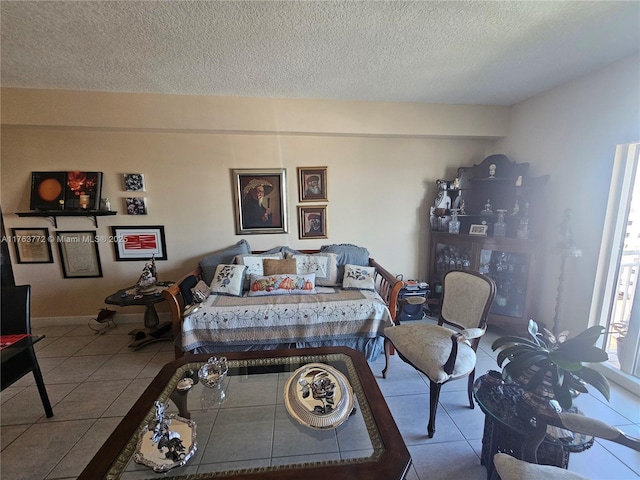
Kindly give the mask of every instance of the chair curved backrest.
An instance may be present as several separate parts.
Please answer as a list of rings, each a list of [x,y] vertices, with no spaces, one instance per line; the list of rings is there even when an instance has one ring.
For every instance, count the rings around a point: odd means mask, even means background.
[[[442,282],[443,286],[442,299],[439,316],[439,325],[445,323],[462,329],[475,327],[484,328],[491,305],[495,297],[496,289],[494,281],[490,278],[476,271],[458,270],[450,270],[444,276]]]
[[[19,286],[4,286],[0,289],[1,297],[0,296],[1,304],[0,331],[2,335],[25,334],[31,333],[30,316],[30,285],[23,285]]]

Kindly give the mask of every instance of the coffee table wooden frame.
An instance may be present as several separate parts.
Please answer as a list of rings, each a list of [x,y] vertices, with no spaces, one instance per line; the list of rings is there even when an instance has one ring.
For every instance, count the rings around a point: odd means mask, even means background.
[[[348,356],[353,363],[385,451],[373,461],[357,461],[332,465],[304,466],[268,471],[235,474],[221,477],[219,473],[211,474],[210,478],[224,478],[236,480],[290,480],[303,478],[307,480],[348,480],[372,479],[389,480],[405,478],[412,459],[368,364],[365,358],[361,353],[347,347],[325,347],[317,348],[243,352],[231,352],[224,355],[230,360],[248,360],[252,359],[341,354]],[[165,365],[80,475],[77,480],[93,480],[105,478],[122,451],[136,433],[140,424],[164,390],[178,368],[191,362],[206,362],[210,355],[187,355]],[[205,473],[188,477],[200,480],[208,478]]]

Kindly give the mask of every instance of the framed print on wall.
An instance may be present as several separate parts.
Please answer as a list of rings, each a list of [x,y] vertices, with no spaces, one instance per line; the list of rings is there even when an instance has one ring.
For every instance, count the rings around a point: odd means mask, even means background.
[[[149,260],[152,256],[157,260],[166,260],[167,256],[164,230],[164,226],[112,226],[111,228],[115,251],[116,261],[126,261]]]
[[[132,215],[147,215],[146,198],[142,197],[126,197],[125,200],[127,214]]]
[[[95,231],[56,231],[56,239],[62,264],[64,278],[79,278],[102,277],[102,273],[99,254],[98,245]]]
[[[307,202],[328,201],[327,186],[327,167],[297,167],[298,175],[299,198],[300,202]]]
[[[51,244],[49,236],[49,232],[47,228],[11,228],[12,234],[11,240],[13,241],[15,248],[17,263],[21,264],[38,263],[53,263]]]
[[[232,169],[232,175],[236,229],[236,234],[256,234],[287,233],[286,180],[286,169]]]
[[[145,186],[144,175],[139,173],[124,173],[123,178],[125,191],[145,191]]]
[[[310,207],[298,206],[298,212],[299,238],[302,239],[323,238],[327,238],[327,206],[318,206]]]

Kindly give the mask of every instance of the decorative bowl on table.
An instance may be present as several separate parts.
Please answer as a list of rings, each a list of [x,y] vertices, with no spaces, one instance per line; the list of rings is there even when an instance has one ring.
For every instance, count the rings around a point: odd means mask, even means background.
[[[206,387],[213,388],[217,387],[224,379],[228,371],[228,366],[226,357],[211,357],[205,364],[201,366],[198,372],[198,376],[200,380]]]

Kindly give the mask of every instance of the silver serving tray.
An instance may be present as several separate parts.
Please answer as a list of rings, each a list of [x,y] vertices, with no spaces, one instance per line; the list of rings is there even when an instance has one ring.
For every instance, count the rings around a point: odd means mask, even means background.
[[[354,398],[353,391],[346,377],[338,370],[328,365],[320,363],[310,363],[296,370],[286,383],[284,393],[285,406],[292,417],[304,426],[316,429],[329,429],[337,427],[347,420],[353,410]]]
[[[165,416],[170,420],[170,429],[180,434],[186,453],[184,457],[178,462],[165,458],[164,453],[153,444],[152,439],[153,432],[146,428],[141,432],[134,457],[134,461],[152,468],[155,472],[162,473],[179,466],[184,466],[189,459],[194,455],[197,449],[196,436],[196,426],[195,422],[181,417],[175,414],[169,414]]]

